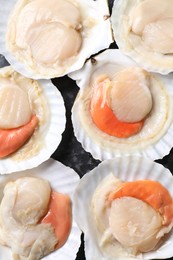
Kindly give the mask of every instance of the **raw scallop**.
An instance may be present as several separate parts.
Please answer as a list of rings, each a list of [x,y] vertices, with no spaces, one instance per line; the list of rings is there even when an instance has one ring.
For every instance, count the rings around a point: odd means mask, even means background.
[[[31,108],[28,95],[27,94],[24,90],[15,84],[11,86],[5,86],[1,88],[0,89],[0,129],[7,129],[16,128],[26,124],[30,121],[32,114]]]
[[[0,31],[2,42],[0,39],[0,47],[1,51],[10,64],[12,64],[15,70],[27,77],[35,79],[48,79],[65,75],[82,67],[86,59],[95,53],[108,47],[113,40],[110,21],[110,15],[107,0],[101,0],[97,1],[89,0],[53,0],[49,1],[43,0],[17,0],[13,0],[7,3],[6,0],[3,0],[2,5],[4,8],[1,18],[2,24]]]
[[[123,245],[127,247],[131,247],[134,254],[139,251],[146,252],[152,250],[158,242],[160,238],[157,237],[157,234],[160,229],[162,225],[162,218],[152,207],[148,205],[144,202],[135,198],[129,197],[124,197],[119,199],[114,200],[111,206],[109,221],[112,233],[117,240]]]
[[[62,63],[68,58],[76,55],[81,47],[82,39],[78,30],[81,26],[81,19],[79,11],[77,7],[70,2],[66,1],[58,0],[58,5],[56,0],[52,0],[48,2],[43,0],[37,0],[39,1],[31,2],[26,5],[21,12],[17,20],[16,29],[16,44],[22,49],[30,49],[35,63],[37,62],[46,66],[56,64],[57,62]],[[48,49],[45,43],[48,38],[49,40],[49,44],[51,44],[51,49]]]
[[[23,225],[33,224],[38,223],[41,218],[42,217],[46,214],[48,205],[50,198],[51,189],[49,184],[48,182],[44,180],[26,177],[18,179],[15,183],[11,183],[7,185],[11,186],[16,185],[17,195],[17,199],[13,208],[13,216]]]
[[[118,50],[107,50],[94,57],[94,60],[88,60],[82,69],[70,75],[72,79],[76,80],[77,84],[80,88],[79,92],[74,103],[72,111],[72,117],[75,135],[82,144],[84,148],[96,158],[101,160],[113,158],[116,156],[125,155],[136,154],[148,157],[154,159],[162,158],[164,155],[168,154],[171,148],[172,138],[170,134],[173,128],[172,99],[173,94],[172,81],[172,74],[165,77],[157,74],[147,72],[138,67],[134,62]],[[128,120],[128,115],[130,120],[143,118],[142,120],[134,123],[124,121],[124,119]],[[122,121],[117,120],[117,114],[119,117],[122,112]],[[119,86],[116,80],[116,76],[120,81]],[[129,105],[126,110],[126,104]],[[128,74],[125,76],[125,71]],[[119,102],[119,97],[122,102]]]
[[[110,105],[114,113],[120,121],[129,122],[136,122],[144,119],[151,110],[152,108],[152,96],[149,87],[149,75],[147,78],[147,73],[141,69],[133,67],[122,71],[116,74],[116,75],[112,82],[112,87],[109,92],[110,101]]]
[[[57,239],[54,233],[54,229],[50,225],[42,224],[37,224],[40,219],[47,210],[50,197],[50,187],[47,181],[31,177],[25,177],[13,182],[8,183],[5,187],[4,191],[4,195],[1,202],[0,209],[0,227],[1,233],[0,238],[3,244],[9,246],[14,254],[24,256],[34,260],[39,259],[45,255],[49,254],[54,248],[57,242]],[[26,190],[26,194],[25,194],[24,190]]]
[[[172,0],[126,0],[116,0],[114,4],[111,17],[114,37],[117,44],[120,50],[134,60],[139,66],[148,71],[152,72],[156,72],[162,74],[167,74],[173,71],[173,59],[172,55],[173,49],[172,45],[173,35],[172,31],[173,27],[173,9]]]
[[[60,142],[65,125],[65,110],[62,97],[56,87],[48,80],[43,80],[37,81],[23,76],[14,70],[11,66],[8,66],[0,69],[0,127],[1,147],[0,151],[1,155],[0,172],[1,174],[8,173],[35,167],[44,161],[48,159],[55,150]]]
[[[144,44],[154,51],[159,53],[166,54],[172,54],[173,52],[173,48],[172,44],[173,40],[173,18],[169,18],[167,19],[161,20],[151,23],[147,25],[146,26],[143,32],[142,37]]]
[[[123,199],[116,199],[109,203],[109,197],[112,192],[119,191],[123,184],[145,180],[153,182],[159,182],[168,192],[173,199],[173,177],[170,171],[161,165],[141,156],[122,156],[109,160],[105,160],[81,179],[76,189],[74,196],[74,216],[84,234],[86,260],[97,259],[103,260],[107,259],[112,260],[117,259],[121,260],[138,259],[144,259],[148,260],[155,259],[165,259],[173,256],[172,246],[173,236],[173,218],[171,224],[167,226],[162,222],[163,218],[157,210],[153,210],[149,204],[145,202],[140,203],[139,199],[125,196]],[[153,238],[156,230],[155,242],[160,237],[160,241],[154,249],[148,252],[139,252],[135,256],[135,240],[141,243],[140,234],[136,231],[139,230],[145,235],[150,234]],[[114,201],[117,215],[112,221],[116,220],[117,224],[125,224],[120,231],[120,225],[114,228],[109,225],[110,221],[110,216],[114,210]],[[118,237],[126,243],[132,243],[134,246],[131,250],[129,246],[121,245],[118,239]],[[154,201],[161,206],[162,195],[157,197],[161,199]],[[170,201],[165,196],[164,203]],[[123,236],[125,231],[129,232],[127,236]],[[139,209],[145,209],[144,213]],[[133,242],[132,235],[135,235]],[[134,193],[139,191],[134,189]],[[147,196],[147,191],[143,193]],[[144,192],[141,189],[140,194]],[[139,236],[139,240],[135,238]],[[150,188],[150,193],[153,191]],[[137,212],[134,211],[137,207]],[[136,224],[133,223],[136,219]],[[149,226],[152,229],[149,231]],[[150,248],[150,241],[148,245]],[[141,244],[145,250],[144,245]],[[148,187],[146,184],[146,190]],[[158,194],[156,192],[154,196]],[[81,209],[79,212],[79,206]],[[129,234],[131,236],[129,240]]]
[[[172,1],[173,0],[166,0],[162,1],[154,0],[144,0],[146,1],[141,1],[132,11],[131,16],[131,20],[130,20],[132,27],[132,31],[136,34],[142,35],[143,30],[144,30],[147,25],[158,21],[159,20],[167,19],[168,18],[172,17],[173,10]]]

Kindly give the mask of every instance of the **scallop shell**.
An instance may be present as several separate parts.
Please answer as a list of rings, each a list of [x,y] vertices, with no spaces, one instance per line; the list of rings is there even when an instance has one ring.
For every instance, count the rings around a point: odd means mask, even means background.
[[[93,58],[86,63],[82,69],[76,72],[69,74],[70,77],[75,80],[80,89],[78,96],[72,109],[72,119],[75,135],[86,151],[91,153],[96,159],[104,160],[113,158],[117,156],[134,154],[150,158],[154,160],[159,159],[168,154],[172,147],[173,119],[172,109],[173,83],[173,78],[172,74],[165,76],[154,73],[150,74],[162,83],[164,91],[166,91],[169,105],[170,105],[168,115],[160,136],[152,137],[152,142],[148,138],[142,148],[141,142],[142,138],[138,136],[139,142],[133,146],[130,140],[123,140],[124,144],[120,141],[112,137],[107,141],[108,135],[99,130],[93,123],[89,113],[87,104],[88,101],[86,96],[89,91],[90,81],[92,78],[92,74],[97,75],[97,69],[101,70],[100,74],[103,73],[103,74],[107,73],[106,68],[107,64],[116,66],[116,72],[128,67],[137,66],[135,62],[120,52],[120,50],[107,50]],[[157,123],[152,125],[157,127]],[[85,101],[81,100],[84,96]]]
[[[85,235],[85,252],[87,260],[94,260],[98,259],[105,260],[111,260],[116,259],[107,255],[103,255],[98,245],[96,233],[94,224],[91,213],[90,208],[92,197],[96,188],[103,178],[112,173],[118,178],[124,181],[132,181],[140,179],[149,179],[159,181],[164,187],[168,189],[173,198],[173,177],[168,169],[164,168],[163,166],[148,159],[136,156],[126,156],[124,157],[116,158],[102,162],[99,166],[85,175],[80,181],[75,191],[74,196],[74,216],[76,221],[81,229]],[[138,258],[131,258],[123,256],[122,258],[118,258],[119,260],[130,259],[163,259],[168,258],[173,256],[172,244],[173,242],[173,229],[169,235],[164,241],[162,245],[156,250],[146,253],[141,254]],[[78,210],[80,207],[80,211]]]
[[[15,70],[27,77],[35,79],[46,79],[62,76],[73,71],[80,69],[83,65],[86,59],[90,57],[91,55],[96,53],[101,50],[107,48],[113,41],[111,26],[109,17],[110,17],[107,0],[99,0],[95,1],[91,0],[81,0],[81,7],[86,19],[90,14],[91,20],[95,20],[94,25],[88,33],[88,37],[84,40],[82,48],[74,64],[68,68],[61,75],[55,74],[45,75],[41,75],[30,68],[23,62],[18,61],[11,52],[7,49],[6,44],[6,32],[8,20],[9,16],[13,9],[17,1],[18,0],[5,1],[7,0],[2,0],[1,5],[4,7],[0,9],[1,22],[0,20],[0,36],[1,34],[0,42],[0,46],[1,52],[12,66],[13,66]]]
[[[72,169],[63,165],[59,162],[52,159],[48,160],[41,165],[31,170],[27,170],[22,172],[18,172],[11,175],[6,175],[1,176],[0,181],[0,199],[2,199],[3,193],[3,189],[7,182],[16,180],[18,178],[25,176],[30,176],[42,178],[48,180],[53,190],[63,193],[68,194],[72,200],[73,204],[73,200],[72,198],[75,188],[79,181],[79,177],[76,172]],[[45,257],[42,259],[47,260],[59,259],[64,260],[75,259],[81,242],[80,239],[81,232],[78,227],[76,223],[73,219],[71,232],[67,241],[64,246]],[[6,247],[0,246],[0,255],[1,259],[12,260],[11,250]]]
[[[144,0],[115,0],[112,11],[111,20],[114,38],[119,48],[122,52],[130,57],[139,64],[139,66],[149,71],[163,74],[167,74],[173,71],[173,58],[171,53],[166,55],[150,51],[142,45],[142,40],[138,37],[136,46],[131,41],[135,38],[131,32],[129,21],[129,15],[133,8],[138,4]]]
[[[47,102],[48,107],[50,111],[49,114],[48,122],[46,122],[41,126],[42,130],[41,130],[44,135],[44,144],[39,151],[32,156],[30,156],[25,159],[18,159],[18,157],[15,158],[16,153],[0,160],[0,174],[5,174],[32,168],[37,166],[43,162],[49,159],[50,157],[57,148],[62,138],[62,134],[65,128],[66,119],[65,116],[65,111],[64,102],[62,97],[58,89],[52,84],[50,80],[39,80],[39,84],[42,91],[43,95]],[[0,69],[0,73],[3,73],[11,68],[9,66],[4,68]],[[18,150],[20,151],[22,149],[22,148]]]

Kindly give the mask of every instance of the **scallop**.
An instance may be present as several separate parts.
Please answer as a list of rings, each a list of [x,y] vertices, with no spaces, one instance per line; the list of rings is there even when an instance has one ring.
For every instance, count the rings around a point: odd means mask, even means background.
[[[127,55],[133,59],[143,68],[149,71],[156,72],[163,74],[167,74],[173,70],[172,61],[172,37],[173,39],[172,30],[173,24],[172,5],[172,1],[168,0],[164,1],[148,0],[132,1],[128,0],[128,1],[123,0],[114,2],[113,10],[112,14],[111,19],[113,30],[114,38],[118,46],[123,53]]]
[[[144,0],[146,1],[142,1],[137,5],[135,7],[132,11],[131,17],[132,31],[136,34],[142,35],[142,33],[146,26],[150,24],[151,23],[156,22],[159,20],[161,20],[169,18],[172,16],[172,10],[173,12],[171,1],[169,0],[164,1],[160,1],[158,6],[157,7],[158,1],[154,0],[150,1],[151,0]]]
[[[120,121],[129,122],[135,122],[139,121],[143,119],[148,115],[152,108],[152,96],[148,86],[149,86],[149,79],[144,71],[139,68],[133,67],[135,68],[130,68],[120,72],[115,75],[117,76],[113,79],[112,84],[113,85],[110,91],[110,106],[114,113]]]
[[[141,252],[148,252],[154,249],[163,235],[170,231],[173,225],[172,221],[173,219],[173,206],[172,199],[167,191],[159,183],[151,181],[140,181],[123,183],[121,180],[113,176],[113,174],[108,174],[99,184],[94,193],[91,202],[93,218],[100,235],[100,245],[103,249],[107,247],[107,244],[112,243],[117,247],[117,241],[133,255],[137,255]],[[164,223],[165,215],[169,216],[169,220],[166,224]],[[160,199],[163,204],[159,210],[154,205],[160,205]],[[164,210],[164,203],[167,203],[167,211],[161,214]],[[153,196],[155,204],[151,201]],[[158,192],[160,195],[158,198]]]
[[[27,78],[15,71],[10,65],[0,70],[0,145],[0,155],[1,163],[0,170],[1,174],[6,173],[10,173],[20,169],[20,170],[34,167],[38,165],[49,158],[52,153],[57,147],[61,139],[61,135],[65,127],[65,110],[62,98],[56,87],[51,84],[48,80],[44,80],[38,81]],[[52,139],[57,141],[51,142]]]
[[[16,70],[24,75],[35,79],[46,78],[52,78],[65,75],[82,67],[86,59],[95,53],[109,46],[113,40],[112,36],[109,10],[108,5],[106,0],[100,0],[95,2],[91,0],[87,0],[83,1],[79,0],[71,1],[73,0],[52,0],[48,2],[44,0],[29,1],[23,0],[14,0],[7,4],[5,0],[4,3],[6,12],[3,16],[3,24],[2,33],[5,40],[0,42],[4,56],[13,65]],[[7,31],[3,30],[7,25]],[[102,34],[97,32],[102,31]]]
[[[45,66],[54,63],[58,60],[61,66],[65,60],[77,54],[81,46],[82,42],[81,35],[78,31],[81,26],[81,19],[79,11],[77,7],[70,2],[66,1],[59,0],[57,6],[57,1],[53,0],[49,4],[47,1],[39,0],[25,5],[17,19],[16,30],[16,45],[21,49],[30,49],[35,63],[44,64]],[[51,50],[47,51],[47,45],[44,44],[48,38],[51,45]],[[48,10],[48,14],[46,15],[47,10]],[[53,18],[53,21],[49,21]]]
[[[2,199],[0,207],[0,215],[1,237],[2,243],[10,247],[16,255],[21,255],[27,257],[31,259],[39,259],[53,250],[57,242],[56,235],[55,237],[54,230],[49,225],[41,224],[37,224],[40,220],[47,210],[50,197],[50,186],[46,181],[31,177],[32,178],[26,177],[15,182],[8,183],[5,187],[3,199]],[[42,251],[40,249],[43,247]],[[26,190],[26,193],[23,191]],[[43,193],[43,197],[41,196]]]
[[[131,247],[133,253],[137,253],[139,249],[139,251],[143,252],[147,252],[151,250],[155,247],[158,242],[160,238],[157,238],[157,234],[160,229],[162,225],[162,218],[154,209],[143,202],[134,198],[128,197],[124,197],[114,201],[112,204],[110,212],[109,221],[110,228],[113,235],[121,244],[127,247]]]
[[[7,259],[7,251],[9,260],[14,258],[19,259],[32,259],[36,260],[44,258],[49,259],[54,258],[75,259],[81,242],[80,240],[81,232],[78,227],[72,216],[72,209],[71,205],[73,201],[72,195],[80,177],[71,169],[52,159],[50,159],[39,166],[33,169],[17,172],[8,176],[1,176],[0,195],[0,254],[3,259]]]
[[[41,118],[41,114],[39,115],[40,106],[42,106],[41,102],[44,102],[41,97],[38,107],[34,104],[37,98],[37,93],[33,91],[35,86],[36,82],[32,82],[32,80],[26,79],[14,71],[10,68],[0,75],[0,119],[1,141],[1,147],[0,158],[3,158],[15,152],[25,144],[32,136],[38,127],[39,121]],[[43,103],[44,107],[47,103]]]
[[[125,56],[118,50],[107,50],[87,62],[82,70],[70,74],[70,77],[75,80],[80,89],[74,104],[72,111],[72,118],[75,134],[77,138],[82,144],[85,150],[89,152],[96,158],[102,160],[111,158],[122,155],[139,154],[155,159],[161,158],[170,152],[171,146],[171,135],[169,134],[172,128],[172,87],[171,89],[172,76],[162,76],[158,74],[152,74],[138,67],[132,60]]]
[[[41,165],[31,170],[17,172],[8,176],[1,176],[0,199],[0,253],[4,258],[9,260],[13,258],[20,259],[33,259],[35,260],[43,258],[48,259],[54,258],[75,259],[80,245],[80,237],[81,233],[71,215],[71,208],[72,194],[79,180],[79,176],[71,169],[52,159],[50,159]],[[70,226],[68,223],[70,221]]]
[[[46,214],[50,198],[51,190],[50,186],[48,182],[44,180],[35,178],[24,177],[19,179],[14,182],[8,183],[6,187],[5,188],[3,202],[4,204],[8,205],[8,199],[6,199],[6,193],[8,196],[8,191],[10,192],[11,187],[16,193],[17,190],[17,199],[14,205],[13,206],[13,215],[15,219],[23,225],[31,225],[39,222],[40,219]],[[15,193],[14,197],[16,197]]]
[[[125,156],[101,162],[98,166],[81,179],[76,189],[74,197],[75,206],[74,211],[74,216],[80,227],[84,233],[85,249],[86,259],[142,259],[162,259],[172,257],[171,242],[173,238],[173,204],[172,199],[173,195],[172,190],[172,174],[163,166],[143,157],[135,156]],[[169,222],[165,223],[163,214],[169,215]],[[163,213],[163,209],[167,203],[167,210]],[[77,211],[80,206],[82,211]]]
[[[172,46],[173,32],[172,34],[173,28],[173,18],[167,18],[169,19],[162,20],[156,21],[158,22],[151,23],[145,26],[145,28],[143,32],[142,39],[145,45],[152,50],[153,50],[153,52],[161,53],[166,55],[168,54],[172,54],[173,50]]]
[[[29,98],[26,92],[16,85],[15,84],[10,86],[8,86],[8,81],[7,83],[6,81],[7,85],[2,86],[2,88],[0,88],[0,105],[1,103],[0,112],[0,128],[3,129],[7,129],[16,128],[26,124],[30,121],[32,114]]]

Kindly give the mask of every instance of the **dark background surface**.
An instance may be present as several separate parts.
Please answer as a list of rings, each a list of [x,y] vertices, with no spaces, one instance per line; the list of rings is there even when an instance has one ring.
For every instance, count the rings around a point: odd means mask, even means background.
[[[67,119],[66,124],[66,128],[62,136],[62,140],[60,144],[57,149],[51,157],[74,169],[79,175],[81,177],[100,163],[100,161],[96,160],[92,157],[90,153],[88,153],[83,149],[81,145],[76,139],[74,135],[73,128],[71,120],[71,109],[73,105],[74,101],[79,89],[73,80],[72,80],[67,76],[63,76],[65,77],[56,78],[52,80],[53,84],[58,88],[62,95],[64,100],[66,111],[66,117]],[[173,151],[171,150],[170,154],[162,159],[157,161],[166,167],[173,173]],[[83,234],[82,236],[82,242],[76,260],[85,260],[84,251]],[[0,54],[0,67],[7,65],[7,63],[4,58]],[[110,13],[111,11],[114,0],[109,0]],[[109,48],[117,48],[114,42]]]

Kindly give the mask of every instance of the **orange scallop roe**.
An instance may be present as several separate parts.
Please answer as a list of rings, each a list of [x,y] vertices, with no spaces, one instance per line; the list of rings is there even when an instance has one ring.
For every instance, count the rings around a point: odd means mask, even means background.
[[[143,126],[144,122],[144,120],[142,120],[138,122],[131,123],[127,122],[123,122],[119,120],[113,112],[111,108],[109,107],[107,98],[105,94],[105,86],[104,82],[98,82],[97,86],[95,87],[93,95],[91,99],[90,108],[90,113],[93,121],[96,126],[102,131],[108,134],[109,135],[114,136],[120,138],[127,138],[136,134],[140,131]]]
[[[16,128],[10,129],[0,129],[0,158],[3,158],[15,152],[25,144],[32,135],[36,128],[37,128],[39,121],[36,115],[33,115],[30,121],[26,124],[22,126]]]
[[[56,246],[56,250],[57,249],[64,245],[64,244],[68,238],[71,228],[72,222],[71,203],[70,199],[68,195],[62,194],[54,191],[51,193],[51,197],[49,206],[49,210],[47,214],[40,223],[52,224],[51,225],[54,229],[58,242]]]
[[[150,180],[136,180],[138,181],[130,182],[126,182],[121,185],[115,190],[109,194],[108,199],[109,203],[116,199],[123,197],[133,197],[135,198],[143,201],[150,205],[153,208],[162,215],[163,219],[163,225],[169,225],[173,220],[173,200],[169,192],[163,185],[156,181]]]

